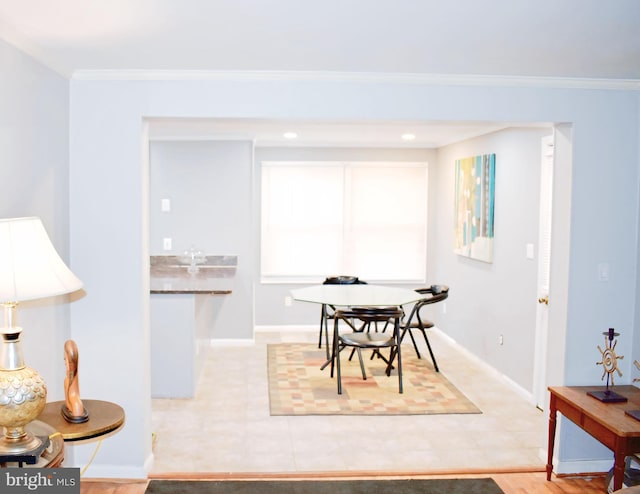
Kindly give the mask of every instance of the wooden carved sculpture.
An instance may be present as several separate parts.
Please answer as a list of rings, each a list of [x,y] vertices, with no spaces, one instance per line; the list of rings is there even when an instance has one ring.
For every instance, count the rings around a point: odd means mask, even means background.
[[[618,373],[619,377],[622,377],[622,373],[618,366],[618,360],[624,359],[624,356],[620,356],[616,354],[615,349],[618,341],[613,341],[614,336],[619,336],[614,331],[612,327],[608,332],[603,333],[605,336],[605,347],[604,351],[598,344],[598,350],[601,352],[602,360],[596,364],[603,366],[603,370],[602,381],[607,377],[607,388],[609,385],[609,376],[611,380],[611,385],[614,385],[614,372]]]
[[[84,406],[80,397],[78,370],[79,355],[76,343],[72,340],[66,340],[64,347],[64,356],[66,367],[66,375],[64,380],[65,402],[62,408],[62,414],[67,421],[73,423],[81,423],[85,422],[89,419],[89,415]]]
[[[623,375],[618,366],[618,361],[625,357],[616,354],[615,349],[617,342],[613,339],[620,334],[615,332],[614,328],[608,328],[610,329],[602,334],[605,336],[605,348],[603,349],[598,345],[597,347],[601,355],[601,361],[595,364],[603,366],[603,372],[602,379],[606,379],[606,387],[604,391],[589,391],[587,394],[605,403],[613,403],[626,402],[627,398],[611,390],[611,388],[614,384],[614,372],[617,372],[620,377]]]

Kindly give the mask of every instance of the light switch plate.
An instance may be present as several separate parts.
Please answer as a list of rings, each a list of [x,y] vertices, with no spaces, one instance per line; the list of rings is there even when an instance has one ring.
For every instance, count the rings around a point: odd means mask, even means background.
[[[529,259],[534,259],[534,244],[530,243],[529,243],[527,244],[526,245],[526,258]]]
[[[603,262],[598,264],[598,280],[602,282],[608,282],[610,278],[610,264],[606,262]]]

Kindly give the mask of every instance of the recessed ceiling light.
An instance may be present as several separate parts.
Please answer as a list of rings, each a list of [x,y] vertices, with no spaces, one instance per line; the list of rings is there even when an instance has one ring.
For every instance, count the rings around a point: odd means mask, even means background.
[[[285,132],[283,135],[284,138],[289,139],[295,139],[298,137],[297,133],[293,132]]]
[[[411,141],[415,139],[416,138],[415,134],[407,133],[406,133],[401,136],[401,139],[407,141]]]

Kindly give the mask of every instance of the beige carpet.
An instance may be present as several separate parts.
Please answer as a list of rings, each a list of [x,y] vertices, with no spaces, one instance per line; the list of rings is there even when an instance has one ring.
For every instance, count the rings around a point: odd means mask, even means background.
[[[389,377],[385,373],[386,364],[380,359],[369,360],[369,352],[364,352],[367,379],[363,381],[357,357],[349,362],[347,350],[341,354],[343,394],[338,396],[336,378],[330,377],[330,367],[319,370],[326,358],[325,351],[312,344],[294,344],[268,344],[268,376],[271,415],[414,415],[437,414],[463,414],[482,413],[479,409],[448,381],[442,371],[436,374],[430,360],[417,359],[410,346],[403,353],[403,394],[398,393],[398,378],[395,370]]]

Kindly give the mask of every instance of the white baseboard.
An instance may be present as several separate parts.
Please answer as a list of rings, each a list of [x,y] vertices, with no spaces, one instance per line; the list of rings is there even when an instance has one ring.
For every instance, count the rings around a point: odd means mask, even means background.
[[[440,336],[451,344],[456,346],[459,351],[464,354],[466,358],[473,361],[475,364],[483,366],[488,371],[494,374],[497,379],[501,379],[503,381],[515,392],[525,400],[535,406],[535,399],[532,393],[525,389],[510,378],[502,373],[485,361],[465,348],[449,335],[438,328],[434,327],[429,331],[435,331]]]
[[[278,331],[287,332],[312,332],[310,331],[317,332],[319,329],[319,324],[317,325],[267,325],[255,326],[254,332],[280,332]]]
[[[606,460],[586,460],[564,461],[559,461],[556,466],[555,462],[553,471],[557,475],[577,474],[594,473],[592,474],[607,472],[613,467],[614,463],[613,458]]]
[[[146,479],[149,470],[147,466],[136,467],[123,465],[113,465],[97,464],[90,466],[82,477],[84,479],[92,478],[97,479],[117,478],[118,479]]]
[[[247,339],[232,339],[210,339],[209,342],[210,347],[218,347],[239,346],[250,346],[255,344],[255,338]]]

